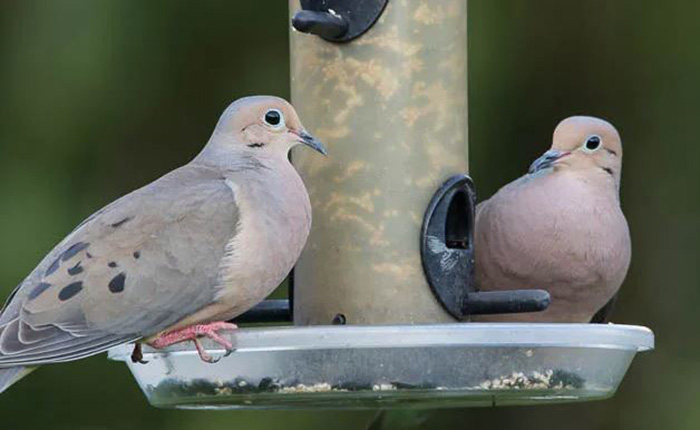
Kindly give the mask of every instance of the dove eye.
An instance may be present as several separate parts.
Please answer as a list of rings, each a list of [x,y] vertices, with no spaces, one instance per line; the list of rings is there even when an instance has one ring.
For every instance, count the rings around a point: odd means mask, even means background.
[[[274,129],[279,129],[284,127],[285,123],[283,114],[277,109],[269,109],[265,114],[263,118],[265,123],[269,126]]]
[[[600,148],[601,144],[602,144],[602,140],[599,136],[595,135],[591,136],[589,136],[586,140],[583,146],[584,150],[591,152],[595,151]]]

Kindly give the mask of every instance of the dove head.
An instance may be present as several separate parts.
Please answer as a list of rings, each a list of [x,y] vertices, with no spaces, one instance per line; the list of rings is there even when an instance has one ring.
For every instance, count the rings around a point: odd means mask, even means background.
[[[300,144],[307,146],[326,156],[326,150],[321,142],[305,130],[294,108],[286,100],[271,96],[254,96],[239,99],[228,106],[220,118],[212,136],[203,153],[209,156],[222,157],[232,154],[257,158],[272,157],[282,157],[286,160],[290,149]]]
[[[554,132],[552,147],[531,165],[529,173],[534,173],[551,167],[554,171],[571,170],[595,176],[602,180],[613,180],[617,188],[619,187],[622,163],[622,148],[621,139],[616,129],[608,122],[598,118],[582,116],[575,116],[566,119],[559,123]]]

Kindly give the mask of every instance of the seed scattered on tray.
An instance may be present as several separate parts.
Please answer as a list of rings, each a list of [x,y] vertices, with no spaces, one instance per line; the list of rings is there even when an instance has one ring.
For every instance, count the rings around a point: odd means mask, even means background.
[[[542,372],[534,372],[528,375],[520,372],[514,372],[509,375],[500,377],[482,382],[477,388],[490,390],[521,389],[578,389],[583,387],[585,380],[579,376],[575,374],[561,370],[550,370]]]
[[[346,391],[342,390],[334,389],[330,384],[326,383],[320,383],[311,385],[300,384],[289,387],[283,387],[276,391],[278,392],[283,393],[316,393],[320,392],[341,391]]]
[[[375,391],[392,391],[397,389],[396,385],[386,383],[382,383],[380,384],[376,384],[372,386],[372,390]]]
[[[384,392],[407,390],[503,390],[574,389],[582,388],[585,382],[583,378],[574,373],[558,369],[526,374],[522,372],[518,372],[485,381],[475,387],[445,387],[427,383],[411,384],[398,381],[379,381],[374,383],[364,382],[342,382],[333,385],[327,382],[301,383],[297,380],[282,380],[270,377],[263,378],[258,381],[247,380],[239,377],[229,381],[210,381],[202,379],[197,379],[187,382],[171,379],[162,382],[157,386],[149,386],[149,390],[163,397],[179,398],[183,397],[228,396],[246,394],[259,394],[270,393],[293,394],[341,392],[360,392],[365,391]]]

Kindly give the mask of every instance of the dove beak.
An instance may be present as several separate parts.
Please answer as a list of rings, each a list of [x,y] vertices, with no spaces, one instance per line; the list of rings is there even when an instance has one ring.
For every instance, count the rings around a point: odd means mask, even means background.
[[[299,137],[299,142],[311,148],[325,156],[327,156],[327,151],[325,147],[322,142],[312,135],[305,130],[302,129],[301,131],[291,131]]]
[[[570,152],[566,152],[552,149],[547,151],[540,157],[533,162],[530,167],[528,171],[529,174],[535,173],[544,169],[552,167],[558,160],[570,154]]]

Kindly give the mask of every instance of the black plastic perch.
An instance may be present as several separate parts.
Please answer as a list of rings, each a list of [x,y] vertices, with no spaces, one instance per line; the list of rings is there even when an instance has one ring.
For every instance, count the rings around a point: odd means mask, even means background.
[[[374,24],[381,14],[388,0],[301,0],[302,10],[297,12],[292,19],[292,26],[298,31],[317,35],[328,41],[337,42],[347,42],[363,34]]]
[[[504,292],[479,292],[467,294],[463,304],[463,314],[468,315],[495,314],[506,313],[533,312],[546,309],[550,301],[549,293],[542,290],[517,290]],[[234,319],[234,323],[277,323],[292,322],[291,304],[289,300],[282,299],[264,301],[245,313]],[[341,325],[344,323],[336,323]]]
[[[468,176],[459,174],[450,178],[438,189],[427,208],[421,232],[421,253],[423,268],[430,287],[445,309],[454,317],[461,320],[467,319],[469,315],[532,312],[545,310],[551,301],[548,291],[530,289],[493,292],[477,292],[474,283],[474,248],[473,237],[476,194],[473,183]]]
[[[285,299],[279,299],[275,300],[266,300],[262,302],[243,314],[233,320],[236,323],[262,323],[285,322],[291,322],[292,320],[290,301]]]
[[[480,292],[468,293],[463,302],[462,310],[464,315],[504,314],[515,313],[536,312],[545,310],[549,305],[551,300],[548,292],[544,290],[510,290],[512,291]]]
[[[337,39],[346,33],[348,29],[348,22],[340,16],[329,12],[322,12],[302,10],[295,15],[292,22],[295,29],[299,31],[318,35],[326,39]]]

